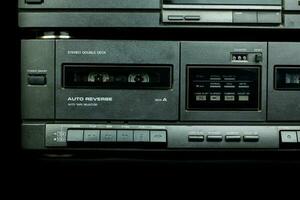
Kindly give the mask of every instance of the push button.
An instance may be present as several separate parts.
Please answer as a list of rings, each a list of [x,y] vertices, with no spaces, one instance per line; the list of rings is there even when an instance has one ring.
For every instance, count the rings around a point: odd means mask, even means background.
[[[168,15],[168,20],[173,21],[180,21],[184,20],[184,17],[182,16],[170,15],[169,17]]]
[[[134,142],[149,142],[150,140],[150,132],[148,131],[139,130],[135,130],[134,133]]]
[[[150,140],[151,142],[155,142],[166,143],[167,141],[167,136],[166,131],[150,131]]]
[[[84,133],[84,142],[99,142],[100,138],[100,131],[98,130],[85,130]]]
[[[133,142],[133,131],[131,130],[118,130],[117,133],[117,142]]]
[[[229,142],[240,142],[241,140],[241,136],[239,135],[227,135],[225,138],[226,141]]]
[[[280,132],[281,134],[281,142],[284,143],[297,143],[297,132],[295,131],[282,131]]]
[[[185,16],[184,19],[188,21],[199,21],[200,20],[200,16]]]
[[[223,136],[221,135],[208,135],[207,137],[207,141],[212,142],[221,142],[223,140]]]
[[[39,4],[43,3],[44,0],[25,0],[25,3],[30,4]]]
[[[257,23],[257,12],[249,11],[235,11],[237,12],[233,12],[233,22],[236,23]]]
[[[116,130],[101,130],[101,142],[116,142],[116,134],[117,136]]]
[[[47,81],[46,80],[46,75],[44,74],[29,74],[28,77],[28,84],[31,85],[46,85]]]
[[[281,23],[281,12],[267,11],[261,11],[263,12],[258,12],[258,23],[279,23],[277,24]]]
[[[82,142],[83,140],[83,130],[68,130],[67,133],[67,142]]]
[[[300,131],[297,131],[298,143],[300,143]],[[300,1],[299,0],[299,2],[300,2]]]
[[[246,135],[243,137],[245,143],[246,142],[258,142],[259,140],[259,136],[257,135]]]
[[[191,142],[203,142],[204,140],[204,135],[189,135],[188,137],[188,141]]]

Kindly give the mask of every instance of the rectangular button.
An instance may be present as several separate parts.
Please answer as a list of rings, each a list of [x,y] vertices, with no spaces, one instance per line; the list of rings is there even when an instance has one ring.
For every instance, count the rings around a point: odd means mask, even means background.
[[[224,99],[226,101],[235,101],[235,96],[225,96]]]
[[[100,140],[100,131],[98,130],[85,130],[84,133],[84,142],[99,142]]]
[[[27,80],[29,85],[46,85],[46,75],[44,74],[30,74],[29,73],[28,78]]]
[[[200,20],[200,16],[185,16],[184,19],[188,21],[199,21]]]
[[[297,131],[298,143],[300,143],[300,131]]]
[[[204,140],[204,135],[189,135],[188,137],[188,141],[191,142],[203,142]]]
[[[218,96],[213,95],[215,96],[210,96],[210,100],[213,101],[220,101],[222,99],[220,98],[222,97]]]
[[[135,130],[134,133],[134,142],[149,142],[150,140],[150,132],[145,130],[146,131],[142,130]]]
[[[30,4],[39,4],[43,3],[43,0],[25,0],[25,3]]]
[[[249,101],[249,96],[239,96],[239,101]]]
[[[169,17],[168,15],[168,20],[173,21],[181,21],[185,18],[182,16],[170,15]]]
[[[257,135],[245,135],[243,138],[244,142],[258,142],[259,140],[259,136]]]
[[[116,130],[101,130],[101,142],[116,142],[116,137],[117,133]]]
[[[207,141],[212,142],[221,142],[223,140],[223,136],[221,135],[208,135],[207,137]]]
[[[133,130],[118,130],[117,133],[117,142],[133,142]]]
[[[84,134],[83,130],[68,130],[67,133],[67,142],[82,142],[83,140],[83,132]]]
[[[257,23],[258,19],[257,21],[257,12],[251,11],[235,11],[237,12],[233,12],[233,22],[236,23]]]
[[[262,12],[258,12],[258,23],[279,23],[277,24],[281,23],[282,19],[281,12],[277,11],[260,11]]]
[[[227,135],[225,138],[226,141],[229,142],[240,142],[241,140],[241,136],[239,135]]]
[[[206,101],[207,99],[206,95],[197,95],[196,97],[196,101]]]
[[[166,143],[167,141],[167,136],[166,131],[150,131],[150,141],[153,142],[157,142]]]
[[[284,143],[297,143],[297,132],[295,131],[282,131],[280,132],[281,136],[281,142]]]

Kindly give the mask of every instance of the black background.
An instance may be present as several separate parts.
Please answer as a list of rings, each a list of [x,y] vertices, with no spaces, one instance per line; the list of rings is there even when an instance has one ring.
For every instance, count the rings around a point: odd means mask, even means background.
[[[19,195],[18,191],[25,190],[26,192],[20,194],[44,197],[36,194],[44,193],[44,195],[56,197],[62,192],[72,195],[81,194],[85,195],[96,194],[100,196],[107,195],[122,195],[119,190],[126,190],[125,194],[133,195],[140,191],[147,191],[142,195],[149,197],[153,195],[159,198],[159,192],[166,192],[170,195],[183,192],[183,188],[189,188],[185,194],[195,194],[201,196],[213,189],[212,196],[235,194],[236,190],[244,192],[248,195],[258,196],[259,192],[270,186],[279,186],[286,194],[299,193],[296,186],[300,176],[300,159],[299,152],[180,152],[171,153],[155,152],[150,153],[142,152],[103,152],[99,154],[86,153],[84,157],[79,156],[76,160],[63,158],[58,159],[36,156],[31,152],[21,151],[20,138],[20,126],[21,122],[20,111],[20,54],[19,49],[21,37],[30,37],[31,33],[23,32],[17,28],[17,16],[16,1],[6,1],[2,5],[2,41],[1,50],[2,54],[1,75],[2,84],[1,91],[2,151],[1,173],[6,187],[14,190],[10,195]],[[102,38],[133,39],[178,39],[187,36],[188,39],[203,40],[222,40],[261,41],[265,40],[284,41],[294,41],[299,40],[299,33],[295,31],[250,31],[246,30],[232,31],[226,29],[222,30],[209,30],[192,32],[184,30],[166,30],[159,32],[148,30],[98,30],[83,33],[79,30],[73,30],[79,37],[97,37],[97,32],[101,31]],[[276,190],[268,190],[270,194],[280,192]],[[287,191],[282,188],[289,187]],[[168,188],[174,185],[174,189]],[[230,190],[220,190],[225,188]],[[87,159],[86,155],[90,155]]]

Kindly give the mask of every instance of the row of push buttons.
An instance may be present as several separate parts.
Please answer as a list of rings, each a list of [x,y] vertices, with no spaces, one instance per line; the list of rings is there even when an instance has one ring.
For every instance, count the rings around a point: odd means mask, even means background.
[[[243,137],[240,135],[226,135],[225,137],[225,141],[228,142],[239,142],[243,139],[244,142],[258,142],[259,140],[259,136],[257,135],[244,135]],[[207,141],[210,142],[222,142],[223,140],[223,135],[207,135],[206,138]],[[188,138],[189,142],[202,142],[205,140],[205,136],[203,135],[189,135]]]
[[[170,15],[169,17],[168,15],[168,20],[173,21],[180,21],[184,20],[191,21],[198,21],[200,20],[200,16],[186,16],[174,15]]]
[[[150,130],[152,131],[146,130],[86,130],[70,129],[67,133],[67,142],[145,142],[162,143],[166,143],[167,141],[167,132],[164,130]]]

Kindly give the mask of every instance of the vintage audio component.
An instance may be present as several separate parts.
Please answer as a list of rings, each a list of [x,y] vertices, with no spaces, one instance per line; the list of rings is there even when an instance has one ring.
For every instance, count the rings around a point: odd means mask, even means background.
[[[25,149],[52,150],[80,150],[85,149],[96,150],[122,148],[135,150],[144,149],[253,149],[300,149],[300,83],[299,58],[300,42],[254,42],[170,41],[117,40],[45,39],[24,39],[21,44],[22,102],[22,144]]]
[[[195,28],[203,27],[238,28],[263,28],[286,29],[300,29],[300,9],[299,0],[112,0],[108,1],[90,0],[78,0],[74,1],[64,0],[19,0],[19,26],[23,28],[75,28],[99,27],[140,28],[182,28],[186,27]]]

